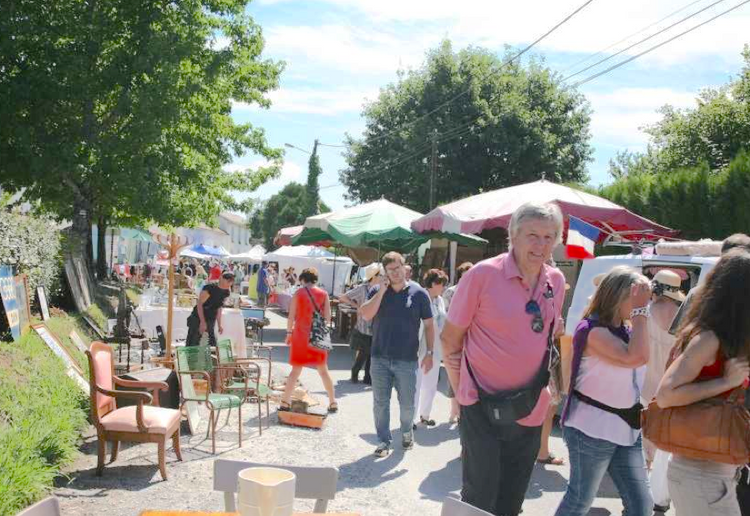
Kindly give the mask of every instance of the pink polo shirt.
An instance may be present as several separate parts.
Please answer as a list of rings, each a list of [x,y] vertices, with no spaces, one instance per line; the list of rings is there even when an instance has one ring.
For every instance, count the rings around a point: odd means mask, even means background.
[[[541,271],[538,283],[533,293],[524,282],[511,252],[481,262],[465,273],[451,301],[448,319],[454,325],[469,329],[466,335],[457,398],[461,405],[472,405],[478,401],[477,391],[473,381],[467,370],[466,361],[470,361],[474,375],[482,388],[488,392],[519,388],[530,382],[538,370],[544,357],[550,324],[560,316],[565,292],[565,278],[558,269],[545,265]],[[529,416],[517,422],[524,426],[538,426],[543,423],[550,400],[550,395],[546,387],[542,392],[535,408]],[[540,306],[545,325],[543,333],[535,333],[531,327],[533,316],[525,312],[525,306],[532,299],[536,300]],[[548,283],[555,295],[550,299],[545,298]]]

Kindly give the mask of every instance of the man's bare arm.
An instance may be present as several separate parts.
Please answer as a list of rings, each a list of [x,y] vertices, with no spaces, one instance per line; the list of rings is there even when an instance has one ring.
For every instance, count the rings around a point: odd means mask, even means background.
[[[454,392],[458,392],[460,376],[460,366],[464,343],[464,339],[468,329],[460,327],[447,320],[440,337],[443,351],[444,362],[448,376],[450,382]]]

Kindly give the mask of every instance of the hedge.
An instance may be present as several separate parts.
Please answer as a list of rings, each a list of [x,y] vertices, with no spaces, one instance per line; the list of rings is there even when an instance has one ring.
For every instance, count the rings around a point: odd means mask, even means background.
[[[19,273],[24,273],[28,275],[30,288],[33,293],[38,285],[45,286],[50,296],[54,297],[60,293],[62,282],[61,233],[57,223],[48,217],[42,216],[22,214],[17,211],[3,211],[0,215],[0,264],[16,266]]]
[[[719,172],[712,172],[705,166],[656,174],[642,174],[626,177],[602,188],[600,194],[640,215],[666,226],[680,231],[683,238],[690,239],[709,238],[720,239],[737,232],[750,233],[750,152],[743,152],[733,159],[727,168]]]
[[[45,496],[51,491],[54,478],[61,473],[61,468],[71,463],[78,453],[77,445],[83,430],[87,424],[87,398],[75,382],[67,376],[61,360],[52,353],[35,333],[28,333],[19,342],[0,344],[0,515],[12,515]]]

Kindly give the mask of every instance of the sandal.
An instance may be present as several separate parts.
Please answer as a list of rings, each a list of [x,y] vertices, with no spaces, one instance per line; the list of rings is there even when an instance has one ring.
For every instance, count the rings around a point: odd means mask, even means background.
[[[436,426],[436,422],[434,420],[428,419],[425,418],[420,416],[420,422],[424,425],[430,427]]]
[[[279,408],[278,406],[278,411],[291,411],[291,407],[290,403],[284,401],[280,401]]]
[[[328,407],[328,412],[330,413],[334,413],[338,412],[338,406],[337,402],[332,402]]]
[[[543,459],[537,459],[536,462],[540,464],[550,465],[555,466],[561,466],[565,465],[564,459],[556,457],[554,454],[550,453],[547,458]]]

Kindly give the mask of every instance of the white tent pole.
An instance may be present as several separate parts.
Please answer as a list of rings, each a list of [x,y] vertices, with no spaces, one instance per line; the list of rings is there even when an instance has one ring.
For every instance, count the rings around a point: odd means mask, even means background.
[[[334,246],[334,256],[332,273],[331,292],[330,291],[331,296],[335,296],[335,290],[336,268],[336,262],[338,251],[338,246]]]
[[[456,271],[457,247],[458,245],[456,241],[450,241],[449,250],[450,248],[450,279],[451,285],[455,285]]]

